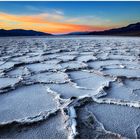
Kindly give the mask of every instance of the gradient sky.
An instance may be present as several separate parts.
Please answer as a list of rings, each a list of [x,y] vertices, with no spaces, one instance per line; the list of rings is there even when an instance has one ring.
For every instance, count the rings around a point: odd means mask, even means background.
[[[27,2],[29,1],[13,2],[4,2],[0,1],[0,28],[5,29],[28,29],[58,34],[79,31],[98,31],[113,28],[119,27],[127,25],[131,23],[139,22],[140,20],[140,1],[134,2],[127,1],[113,2],[107,1],[109,2],[97,1],[84,2],[76,1],[78,2],[73,1],[69,2],[65,1],[59,1],[61,2],[54,1],[50,2],[46,1],[39,1],[37,2],[33,1]]]

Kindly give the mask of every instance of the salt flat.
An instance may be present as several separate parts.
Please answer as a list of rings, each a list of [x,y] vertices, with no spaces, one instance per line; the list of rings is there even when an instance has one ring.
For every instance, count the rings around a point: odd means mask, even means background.
[[[60,139],[65,138],[140,138],[140,123],[139,119],[140,115],[140,39],[136,37],[100,37],[96,36],[84,37],[75,36],[76,37],[10,37],[0,38],[0,120],[0,138],[50,138]]]

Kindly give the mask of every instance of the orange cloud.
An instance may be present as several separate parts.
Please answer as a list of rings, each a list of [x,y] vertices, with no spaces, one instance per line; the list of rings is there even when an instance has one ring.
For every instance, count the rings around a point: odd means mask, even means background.
[[[34,30],[51,33],[66,33],[70,32],[85,31],[90,31],[94,30],[94,31],[107,29],[105,28],[107,27],[99,26],[83,25],[71,23],[66,22],[64,21],[63,23],[63,15],[52,15],[52,16],[46,13],[45,14],[29,15],[15,15],[4,13],[0,13],[0,28],[9,29],[19,29]],[[59,22],[56,20],[60,20]]]

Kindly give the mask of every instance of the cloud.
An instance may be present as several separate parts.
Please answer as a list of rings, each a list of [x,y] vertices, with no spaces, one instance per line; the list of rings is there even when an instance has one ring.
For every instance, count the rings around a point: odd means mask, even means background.
[[[63,21],[64,17],[63,15],[53,13],[49,14],[51,13],[42,13],[35,16],[38,17],[39,17],[45,20],[55,22],[59,22]]]
[[[32,11],[44,12],[42,10],[42,9],[36,7],[34,6],[28,5],[24,7],[27,8],[25,9]]]
[[[53,12],[56,14],[60,15],[64,15],[64,12],[62,10],[54,9],[53,8]]]
[[[81,24],[92,25],[96,25],[94,26],[101,25],[110,25],[112,23],[111,20],[107,19],[99,18],[101,17],[91,16],[80,16],[82,17],[69,18],[71,19],[67,18],[66,22],[73,23]]]
[[[26,5],[25,8],[30,11],[35,12],[44,13],[48,13],[55,14],[64,15],[64,12],[62,10],[58,9],[51,9],[47,8],[43,9],[45,8],[40,8],[30,5]]]

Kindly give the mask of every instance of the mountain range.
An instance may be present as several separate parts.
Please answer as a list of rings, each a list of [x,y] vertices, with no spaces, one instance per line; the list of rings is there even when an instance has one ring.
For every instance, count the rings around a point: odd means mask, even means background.
[[[140,38],[140,22],[132,24],[131,24],[127,26],[119,28],[117,28],[101,31],[93,31],[87,32],[89,31],[83,32],[74,32],[66,34],[62,34],[65,35],[103,35],[118,36],[139,36]],[[28,30],[18,29],[8,30],[0,29],[0,37],[5,36],[48,36],[53,35],[53,34],[42,32],[32,30]]]
[[[10,36],[45,36],[50,35],[52,34],[37,31],[32,30],[28,30],[18,29],[8,30],[0,29],[0,35],[1,37]]]
[[[73,32],[66,35],[109,35],[114,36],[112,35],[117,36],[140,36],[140,22],[137,23],[133,24],[131,24],[129,25],[124,27],[111,29],[102,31],[97,31],[83,32]]]

